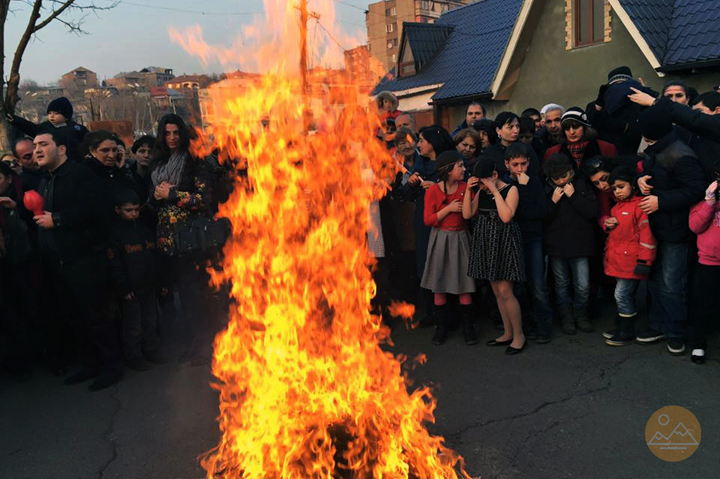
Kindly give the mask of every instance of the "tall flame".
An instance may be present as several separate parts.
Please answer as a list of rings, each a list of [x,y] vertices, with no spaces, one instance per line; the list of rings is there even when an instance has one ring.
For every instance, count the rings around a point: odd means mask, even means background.
[[[211,88],[216,111],[213,120],[194,147],[196,154],[205,154],[211,146],[220,148],[225,161],[236,161],[239,169],[246,169],[228,203],[221,205],[219,214],[232,220],[232,235],[224,251],[222,270],[212,272],[213,283],[230,282],[233,301],[228,328],[216,337],[213,370],[219,391],[221,442],[202,459],[208,478],[454,478],[466,475],[461,458],[443,445],[443,438],[429,434],[424,426],[434,420],[435,401],[426,387],[408,391],[410,384],[402,369],[402,360],[381,349],[380,344],[389,341],[389,331],[369,309],[375,289],[370,270],[375,262],[368,250],[369,205],[384,195],[398,167],[383,145],[375,139],[377,113],[354,103],[359,96],[348,95],[352,81],[336,76],[307,96],[298,74],[279,69],[239,88]],[[394,305],[399,314],[409,314],[406,308]]]

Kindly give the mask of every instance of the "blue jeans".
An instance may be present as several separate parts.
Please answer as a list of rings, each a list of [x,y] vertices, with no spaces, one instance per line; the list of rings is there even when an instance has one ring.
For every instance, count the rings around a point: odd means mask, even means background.
[[[617,278],[614,296],[616,302],[618,314],[624,317],[630,317],[636,315],[637,311],[636,306],[636,294],[639,283],[639,280],[633,279],[629,279]]]
[[[687,317],[687,307],[686,303],[688,267],[689,243],[673,243],[659,242],[657,250],[657,258],[652,267],[649,283],[649,288],[652,298],[650,313],[650,321],[651,327],[664,333],[667,338],[684,339],[684,330]]]
[[[552,315],[552,311],[549,303],[547,285],[545,274],[545,259],[543,251],[543,241],[542,237],[538,237],[523,242],[527,280],[525,287],[525,294],[528,298],[531,305],[533,318],[538,322],[538,326],[544,322],[551,321]]]
[[[589,261],[587,257],[566,258],[558,257],[550,257],[550,267],[553,274],[556,297],[558,306],[569,306],[572,304],[573,308],[576,312],[583,311],[587,311],[589,301],[590,285]],[[571,298],[570,286],[571,282],[574,290]]]

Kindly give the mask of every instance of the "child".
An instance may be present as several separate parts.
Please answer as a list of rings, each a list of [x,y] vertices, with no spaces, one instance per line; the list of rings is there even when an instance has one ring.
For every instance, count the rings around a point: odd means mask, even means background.
[[[607,180],[613,192],[616,202],[611,211],[610,221],[605,222],[605,230],[609,233],[606,245],[604,265],[606,275],[616,278],[615,297],[619,318],[619,332],[606,340],[606,344],[613,346],[625,346],[635,341],[634,327],[637,313],[635,299],[639,281],[647,278],[650,272],[650,267],[656,256],[656,242],[650,228],[648,217],[640,208],[641,197],[636,195],[635,172],[632,168],[625,166],[614,168]]]
[[[545,223],[544,240],[545,250],[548,255],[554,281],[556,297],[562,324],[562,333],[572,335],[576,334],[576,327],[585,332],[592,332],[593,328],[588,316],[588,309],[590,286],[589,258],[595,254],[595,245],[594,222],[598,213],[597,201],[591,188],[586,181],[575,176],[574,163],[566,154],[558,153],[550,156],[545,162],[544,169],[547,178],[546,193],[548,212]],[[570,289],[571,281],[574,289],[574,294],[571,298]]]
[[[138,221],[140,213],[140,201],[137,194],[131,190],[123,190],[116,195],[115,210],[117,217],[111,227],[111,238],[115,246],[110,252],[113,282],[116,290],[121,300],[123,349],[128,367],[140,371],[149,369],[151,365],[147,362],[160,363],[164,362],[159,352],[159,342],[157,332],[156,299],[156,240],[154,232]]]
[[[714,171],[715,179],[706,190],[704,200],[693,207],[690,213],[689,220],[690,229],[698,235],[697,239],[699,263],[696,267],[696,273],[693,292],[697,306],[697,314],[693,337],[693,349],[691,355],[692,362],[696,364],[704,364],[706,360],[705,352],[707,345],[708,324],[713,317],[717,320],[717,306],[713,307],[712,302],[718,298],[720,279],[720,202],[718,198],[720,191],[720,171]]]
[[[523,333],[520,306],[513,292],[513,283],[525,281],[524,255],[520,228],[513,219],[519,202],[518,188],[499,179],[493,158],[483,156],[477,162],[473,175],[467,183],[470,188],[480,187],[478,191],[471,200],[470,195],[465,195],[463,206],[463,217],[467,220],[478,214],[473,233],[469,264],[469,277],[490,281],[503,321],[504,333],[501,337],[487,342],[488,346],[500,346],[507,345],[506,354],[514,355],[524,351],[527,342]]]
[[[430,290],[434,293],[434,303],[436,330],[432,340],[433,344],[440,345],[446,341],[448,332],[447,293],[458,295],[463,315],[463,336],[467,345],[477,344],[478,340],[472,322],[471,311],[471,294],[476,291],[474,282],[467,274],[469,255],[469,244],[466,228],[466,222],[462,214],[463,199],[468,185],[462,180],[464,176],[463,155],[456,150],[442,152],[437,159],[437,173],[440,181],[429,188],[425,196],[424,221],[427,226],[432,227],[427,252],[426,262],[420,287]]]
[[[54,128],[67,140],[68,154],[69,159],[81,160],[80,151],[80,147],[88,130],[85,126],[77,124],[72,120],[73,108],[69,100],[65,97],[61,97],[51,101],[48,105],[47,109],[48,121],[38,124],[36,124],[15,115],[7,115],[8,122],[23,133],[33,138],[41,131],[47,131],[48,128]]]
[[[527,175],[530,160],[526,149],[519,143],[514,143],[505,150],[505,166],[509,172],[502,180],[517,188],[519,200],[514,219],[520,229],[524,251],[524,261],[527,279],[523,294],[520,295],[520,301],[525,304],[521,311],[531,311],[531,315],[525,314],[523,324],[527,339],[532,339],[532,333],[535,333],[535,341],[540,344],[551,342],[552,320],[552,312],[549,301],[545,270],[545,258],[543,250],[543,225],[547,212],[543,182],[539,177]]]

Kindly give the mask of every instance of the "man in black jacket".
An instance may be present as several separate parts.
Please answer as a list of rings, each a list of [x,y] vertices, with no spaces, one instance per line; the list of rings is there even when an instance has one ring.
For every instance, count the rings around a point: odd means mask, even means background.
[[[34,140],[34,156],[40,167],[49,173],[40,183],[39,188],[44,201],[44,213],[33,217],[38,227],[38,240],[41,258],[48,285],[52,285],[59,308],[54,308],[59,314],[53,325],[61,318],[77,318],[77,324],[72,325],[83,364],[83,369],[66,380],[66,384],[75,384],[97,377],[90,387],[92,391],[103,389],[119,381],[122,376],[122,365],[116,332],[109,309],[110,301],[109,275],[106,248],[107,241],[101,226],[100,209],[102,194],[91,172],[84,166],[68,160],[65,139],[55,130],[37,134]]]
[[[634,93],[628,97],[634,102],[644,106],[656,105],[660,109],[668,110],[674,123],[687,130],[695,136],[690,143],[707,173],[720,169],[720,93],[713,91],[704,93],[698,97],[693,107],[674,102],[665,97],[655,98],[648,94],[634,89]]]
[[[643,170],[644,176],[638,180],[639,189],[645,197],[639,207],[648,215],[651,228],[658,244],[657,258],[650,274],[649,289],[653,300],[650,312],[651,330],[638,334],[637,341],[641,343],[652,343],[666,338],[668,351],[675,356],[685,352],[684,337],[684,328],[687,315],[687,282],[691,251],[696,238],[688,227],[689,209],[702,199],[707,183],[701,166],[693,150],[678,139],[673,129],[672,116],[667,109],[655,106],[644,111],[639,115],[639,125],[644,139],[649,145],[644,151]]]
[[[44,174],[39,168],[33,154],[34,146],[32,140],[28,138],[23,138],[16,141],[13,152],[19,163],[22,169],[20,176],[21,183],[24,191],[31,190],[37,190],[40,180]]]

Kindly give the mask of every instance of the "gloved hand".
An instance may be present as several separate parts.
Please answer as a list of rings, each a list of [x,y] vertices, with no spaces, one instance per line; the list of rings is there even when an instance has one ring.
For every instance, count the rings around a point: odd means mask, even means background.
[[[598,97],[596,98],[595,103],[597,106],[604,107],[604,97],[606,92],[609,87],[609,85],[608,84],[604,84],[600,86],[598,93]]]
[[[635,267],[633,273],[637,275],[644,276],[649,276],[651,271],[651,266],[647,264],[644,262],[638,261],[638,262]]]

